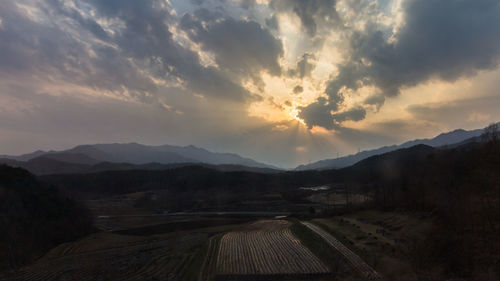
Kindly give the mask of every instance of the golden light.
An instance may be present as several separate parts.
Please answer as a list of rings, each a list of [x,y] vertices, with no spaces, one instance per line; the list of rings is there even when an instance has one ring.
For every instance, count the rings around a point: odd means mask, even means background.
[[[300,112],[296,106],[293,106],[291,110],[289,111],[289,115],[292,120],[296,120],[297,121],[303,125],[305,125],[305,121],[299,117],[299,114]]]

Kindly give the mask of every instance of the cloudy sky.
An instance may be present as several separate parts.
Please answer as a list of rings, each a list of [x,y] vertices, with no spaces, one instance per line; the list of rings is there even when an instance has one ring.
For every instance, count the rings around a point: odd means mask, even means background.
[[[135,142],[150,144],[197,145],[214,151],[233,152],[282,167],[292,167],[299,164],[417,138],[430,137],[455,128],[474,129],[500,120],[500,1],[496,0],[135,0],[0,0],[0,154],[18,154],[40,149],[65,149],[82,143]]]

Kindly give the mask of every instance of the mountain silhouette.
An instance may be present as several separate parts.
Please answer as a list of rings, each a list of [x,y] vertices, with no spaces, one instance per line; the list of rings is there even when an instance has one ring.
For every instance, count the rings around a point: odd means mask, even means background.
[[[322,160],[308,164],[300,165],[294,169],[299,171],[306,170],[318,170],[337,169],[347,167],[355,164],[360,161],[369,157],[393,151],[404,148],[408,148],[413,146],[422,144],[433,147],[451,146],[469,141],[476,141],[478,136],[480,136],[484,129],[469,130],[458,129],[453,131],[447,132],[430,139],[419,139],[408,141],[402,144],[398,145],[385,146],[377,149],[362,151],[358,153],[342,157]]]
[[[113,143],[111,144],[102,144],[80,145],[70,149],[61,151],[38,151],[31,153],[18,156],[1,155],[2,162],[8,164],[9,160],[14,160],[20,162],[28,162],[37,158],[49,159],[74,164],[94,165],[101,162],[120,163],[127,163],[135,165],[142,165],[152,163],[163,164],[194,163],[214,165],[235,165],[259,168],[276,169],[276,167],[266,164],[258,162],[249,158],[245,158],[233,153],[224,153],[212,152],[205,149],[192,146],[178,146],[168,145],[152,146],[135,143]],[[23,166],[19,162],[17,166]]]

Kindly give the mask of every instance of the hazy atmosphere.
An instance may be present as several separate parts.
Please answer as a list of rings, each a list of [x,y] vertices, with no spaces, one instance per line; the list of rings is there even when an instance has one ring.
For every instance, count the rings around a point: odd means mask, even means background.
[[[19,154],[41,149],[65,149],[87,143],[135,142],[149,144],[197,145],[216,152],[232,152],[280,167],[288,167],[386,145],[395,144],[415,138],[433,137],[440,133],[459,128],[476,130],[500,119],[500,68],[500,6],[497,0],[456,1],[388,0],[289,0],[195,0],[137,1],[133,0],[31,1],[0,1],[0,154]]]

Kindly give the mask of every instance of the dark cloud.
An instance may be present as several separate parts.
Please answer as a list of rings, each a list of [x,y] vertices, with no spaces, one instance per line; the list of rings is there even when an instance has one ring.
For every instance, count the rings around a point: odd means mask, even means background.
[[[329,108],[327,99],[323,97],[319,97],[316,102],[309,105],[305,107],[299,107],[300,112],[298,116],[305,121],[309,128],[311,128],[316,125],[323,127],[327,129],[334,129],[334,124],[332,120],[332,115],[330,107]]]
[[[248,9],[256,5],[256,0],[242,0],[241,3],[241,5],[244,9]]]
[[[373,105],[378,110],[383,105],[385,101],[385,97],[383,95],[379,94],[375,94],[368,97],[364,100],[364,104],[369,105]]]
[[[144,97],[146,92],[153,92],[157,89],[151,78],[139,71],[125,58],[119,56],[117,50],[99,43],[92,44],[97,39],[109,39],[95,21],[83,18],[80,14],[70,10],[64,10],[58,1],[48,1],[38,3],[41,10],[56,21],[72,21],[74,25],[66,26],[49,25],[33,21],[20,8],[9,2],[1,2],[0,16],[3,20],[3,26],[0,31],[0,71],[6,76],[29,76],[33,75],[48,80],[61,80],[67,83],[72,83],[100,89],[107,91],[122,92],[127,89],[130,94]],[[76,16],[73,21],[69,16]],[[77,27],[78,33],[72,29]]]
[[[317,98],[317,102],[311,104],[305,107],[299,107],[300,112],[298,116],[304,120],[309,128],[312,128],[314,126],[319,126],[328,129],[340,129],[342,122],[350,120],[355,121],[359,121],[364,119],[366,115],[366,111],[363,107],[359,106],[355,106],[347,110],[340,112],[334,113],[331,107],[338,109],[338,106],[334,105],[330,105],[327,99],[323,97]]]
[[[206,0],[191,0],[189,1],[195,5],[199,5],[197,6],[204,4],[202,3]]]
[[[315,65],[314,61],[315,57],[314,54],[309,53],[305,53],[298,61],[295,69],[289,69],[288,74],[292,76],[296,76],[300,78],[309,77],[314,69]]]
[[[299,85],[295,86],[293,90],[293,94],[298,94],[303,92],[303,87]]]
[[[396,36],[397,41],[389,44],[381,31],[371,31],[364,34],[356,34],[351,41],[351,45],[353,52],[353,61],[367,59],[372,65],[365,65],[356,73],[358,77],[371,79],[373,83],[381,88],[387,96],[397,94],[400,88],[404,86],[412,86],[433,77],[452,81],[462,76],[474,75],[476,70],[491,69],[497,66],[500,53],[500,2],[491,0],[461,1],[447,0],[438,2],[410,0],[405,2],[405,24]]]
[[[317,98],[316,102],[310,104],[304,107],[299,107],[299,117],[303,119],[309,128],[311,128],[314,126],[319,126],[323,127],[327,129],[332,129],[339,126],[334,121],[333,112],[337,111],[344,100],[344,96],[341,92],[337,92],[335,95],[332,91],[328,97],[329,98],[321,97]]]
[[[41,7],[46,14],[56,17],[60,17],[62,16],[73,19],[75,21],[85,30],[89,31],[95,36],[100,39],[105,40],[109,39],[108,34],[104,30],[95,20],[91,18],[87,18],[83,17],[80,13],[73,9],[68,9],[64,8],[64,1],[60,0],[44,0],[49,5]]]
[[[267,27],[272,30],[278,30],[279,26],[278,20],[276,14],[272,14],[271,17],[266,19],[265,22]]]
[[[155,101],[158,87],[152,78],[162,81],[182,82],[184,87],[204,96],[242,101],[246,101],[256,97],[227,75],[216,68],[203,66],[198,55],[175,40],[170,26],[176,24],[166,2],[153,0],[145,1],[93,1],[77,2],[77,7],[73,8],[55,0],[38,2],[38,8],[58,24],[53,25],[31,21],[16,5],[6,2],[1,3],[0,16],[4,24],[0,31],[0,70],[12,74],[16,71],[26,73],[30,72],[59,79],[66,82],[129,95],[145,102]],[[97,20],[119,21],[123,24],[109,35]],[[85,10],[92,9],[96,14],[92,17],[83,15],[77,8]]]
[[[270,5],[272,8],[278,12],[290,12],[299,17],[302,25],[309,35],[313,36],[316,35],[319,24],[328,25],[330,28],[339,24],[340,20],[336,10],[336,0],[309,0],[305,1],[301,0],[271,0]]]
[[[336,123],[341,122],[349,120],[355,121],[359,121],[365,118],[366,114],[366,113],[365,109],[359,106],[357,106],[350,109],[340,113],[332,114],[332,118]]]
[[[120,16],[120,20],[125,20],[126,28],[115,40],[127,56],[148,62],[156,69],[157,76],[161,78],[172,76],[180,78],[185,81],[187,86],[197,93],[210,96],[239,100],[247,99],[252,96],[241,86],[213,67],[205,67],[201,65],[198,54],[182,46],[173,39],[173,35],[169,29],[168,20],[171,16],[167,8],[162,8],[163,2],[157,1],[135,1],[96,1],[96,5],[103,16],[108,17]]]
[[[267,29],[263,29],[258,23],[251,21],[236,20],[232,18],[219,19],[210,21],[190,14],[185,14],[181,20],[181,28],[188,33],[191,40],[201,44],[204,50],[215,54],[215,59],[218,65],[232,72],[240,73],[243,76],[258,72],[262,69],[266,70],[273,75],[279,75],[281,70],[278,60],[283,54],[283,49],[281,41],[273,36]]]
[[[324,105],[334,112],[338,106],[336,102],[344,89],[356,90],[365,85],[373,85],[380,89],[383,96],[396,96],[402,87],[410,87],[433,78],[453,81],[460,77],[473,75],[479,70],[496,68],[500,57],[500,2],[493,0],[463,1],[445,0],[437,2],[431,1],[409,0],[404,3],[405,23],[395,36],[395,41],[388,40],[387,34],[368,24],[365,31],[354,31],[350,38],[349,58],[345,64],[339,66],[338,75],[327,83],[326,93],[329,97],[329,104],[324,104],[321,100],[311,105],[309,110],[318,109],[325,113]],[[329,121],[319,122],[315,119],[304,119],[310,126],[333,122],[333,114]],[[379,104],[383,101],[382,97],[373,97],[365,101],[368,105]]]

